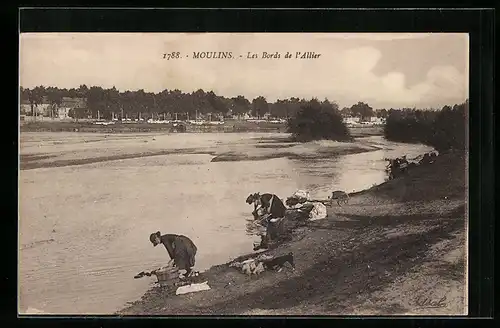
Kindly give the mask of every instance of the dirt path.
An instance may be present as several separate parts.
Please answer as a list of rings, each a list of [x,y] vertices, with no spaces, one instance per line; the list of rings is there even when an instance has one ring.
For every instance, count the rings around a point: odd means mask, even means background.
[[[282,245],[272,252],[294,252],[296,271],[286,269],[280,272],[265,272],[259,276],[248,277],[225,265],[216,266],[201,275],[200,280],[207,280],[212,289],[204,292],[175,296],[175,291],[164,288],[153,288],[139,301],[133,303],[119,314],[158,314],[162,315],[199,314],[224,315],[239,314],[270,315],[381,314],[463,314],[465,310],[465,196],[465,159],[457,155],[442,155],[434,164],[416,168],[403,178],[394,180],[353,197],[348,206],[331,208],[327,219],[315,221],[308,226],[297,231],[293,241]]]

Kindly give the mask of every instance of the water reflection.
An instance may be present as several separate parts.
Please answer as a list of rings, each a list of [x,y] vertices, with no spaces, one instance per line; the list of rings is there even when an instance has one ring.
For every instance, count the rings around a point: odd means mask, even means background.
[[[330,195],[333,190],[342,190],[350,193],[363,190],[384,182],[387,176],[385,171],[386,163],[385,158],[393,158],[405,155],[409,158],[415,157],[433,149],[424,145],[414,145],[400,144],[387,142],[379,137],[371,137],[366,139],[379,146],[387,146],[387,148],[375,151],[331,157],[330,159],[319,159],[303,161],[299,160],[293,160],[288,164],[293,167],[299,188],[309,190],[311,195],[315,199],[325,199]]]

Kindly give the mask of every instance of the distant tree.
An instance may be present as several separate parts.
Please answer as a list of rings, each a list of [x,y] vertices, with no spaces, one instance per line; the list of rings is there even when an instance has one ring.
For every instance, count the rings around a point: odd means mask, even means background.
[[[220,114],[225,114],[228,110],[226,103],[223,101],[223,97],[220,97],[216,95],[213,91],[211,91],[207,93],[208,104],[211,107],[208,112]]]
[[[243,96],[242,95],[238,95],[237,97],[232,98],[232,106],[233,114],[245,114],[249,112],[250,110],[251,105],[250,101]]]
[[[288,116],[288,106],[286,101],[278,99],[275,103],[269,104],[270,107],[272,107],[271,111],[274,117],[279,117],[283,118]]]
[[[50,88],[50,87],[46,89],[47,99],[48,100],[51,112],[51,117],[59,116],[58,115],[58,110],[60,105],[61,105],[64,92],[64,91],[57,88]]]
[[[28,88],[23,88],[21,85],[20,90],[20,100],[23,101],[29,101],[29,95],[30,89]]]
[[[341,111],[341,115],[344,117],[349,117],[353,116],[353,114],[351,108],[347,107],[343,107]]]
[[[449,106],[444,106],[442,110],[437,113],[433,126],[434,132],[430,142],[438,151],[454,149],[453,150],[465,151],[466,143],[466,126],[469,103],[468,99],[463,103],[454,105],[453,107]]]
[[[399,110],[390,108],[384,130],[385,138],[392,141],[405,142],[414,142],[423,143],[431,146],[441,152],[452,149],[460,151],[465,151],[466,143],[466,126],[469,100],[467,100],[463,103],[452,106],[446,105],[440,111],[425,110],[421,110],[406,108]]]
[[[20,99],[21,103],[26,103],[30,102],[30,94],[31,90],[28,88],[23,88],[21,85],[20,90]],[[22,114],[26,114],[30,115],[32,114],[32,110],[31,108],[30,113],[26,113],[26,111],[24,110],[20,113]]]
[[[301,108],[301,106],[305,105],[305,102],[300,100],[299,98],[293,97],[289,99],[284,101],[286,105],[286,117],[293,117],[297,115]]]
[[[325,98],[323,102],[321,102],[322,108],[326,111],[331,112],[337,115],[341,115],[340,111],[339,113],[339,108],[337,103],[336,102],[332,102],[326,98]]]
[[[363,102],[358,102],[358,103],[351,106],[351,111],[354,116],[359,117],[363,120],[365,120],[368,118],[372,117],[374,114],[373,108],[371,107],[367,104]]]
[[[79,97],[77,90],[74,88],[72,88],[67,91],[66,95],[71,98],[75,98]]]
[[[302,106],[296,115],[288,120],[287,131],[292,134],[292,135],[295,140],[302,142],[325,139],[343,141],[352,140],[348,129],[343,122],[339,110],[325,102],[321,103],[315,99],[313,99]]]
[[[387,118],[388,114],[388,111],[384,108],[385,109],[380,109],[376,111],[376,116],[379,118]]]
[[[80,85],[78,89],[76,91],[77,96],[80,97],[84,98],[88,97],[89,88],[84,84],[82,85]]]
[[[102,87],[91,86],[87,93],[87,104],[93,118],[96,118],[104,113],[106,108],[105,96],[105,92]]]
[[[41,88],[36,88],[32,90],[28,90],[28,100],[30,104],[31,112],[31,116],[36,116],[35,108],[39,106],[38,105],[42,103],[43,95],[42,95],[44,90]]]
[[[266,98],[262,96],[259,96],[252,101],[252,115],[260,118],[261,117],[266,113],[268,112],[269,108]]]

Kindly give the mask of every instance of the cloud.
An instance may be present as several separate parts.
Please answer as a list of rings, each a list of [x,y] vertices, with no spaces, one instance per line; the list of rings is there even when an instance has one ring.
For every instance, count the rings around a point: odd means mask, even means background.
[[[405,40],[420,39],[427,38],[433,35],[433,33],[333,33],[329,36],[332,38],[342,39],[357,40],[355,39],[364,40],[382,41],[401,40]]]
[[[344,52],[342,57],[339,62],[346,69],[346,73],[357,74],[366,74],[372,71],[381,57],[381,53],[378,49],[371,47],[362,47],[350,49]]]
[[[211,90],[223,96],[243,95],[251,99],[263,94],[269,101],[292,97],[330,99],[336,101],[342,106],[348,106],[358,101],[368,101],[373,107],[436,106],[462,101],[467,97],[468,73],[459,71],[456,66],[446,65],[427,66],[425,79],[410,87],[406,84],[408,72],[406,68],[416,61],[426,62],[426,57],[410,55],[384,74],[375,74],[375,69],[384,55],[374,41],[369,44],[357,43],[356,39],[385,40],[380,42],[399,42],[393,40],[413,38],[415,42],[425,42],[430,34],[299,34],[295,33],[275,34],[210,34],[206,33],[186,34],[156,34],[146,33],[124,34],[103,33],[95,34],[59,34],[21,34],[20,75],[23,87],[33,87],[37,85],[50,85],[69,88],[82,84],[99,85],[105,88],[115,86],[121,90],[135,90],[140,89],[156,92],[166,89],[179,89],[188,93],[198,89]],[[232,51],[236,58],[232,60],[197,60],[191,58],[194,51]],[[284,59],[284,54],[309,51],[322,55],[315,60]],[[261,55],[264,50],[269,53],[280,52],[281,59],[246,59],[249,52]],[[164,60],[161,54],[172,51],[181,53],[183,57],[177,60]],[[425,56],[436,56],[439,49]],[[347,38],[355,41],[343,42]]]

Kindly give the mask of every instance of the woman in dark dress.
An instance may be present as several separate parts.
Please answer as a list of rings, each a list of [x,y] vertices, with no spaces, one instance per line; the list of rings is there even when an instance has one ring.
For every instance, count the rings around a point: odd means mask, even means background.
[[[197,250],[197,248],[191,240],[187,237],[182,235],[170,234],[161,235],[159,231],[150,235],[150,240],[155,247],[160,244],[164,245],[171,259],[169,264],[173,261],[174,266],[181,270],[186,270],[186,276],[190,275],[192,268],[195,264],[195,257]]]
[[[268,193],[262,194],[258,193],[247,196],[246,203],[254,205],[254,210],[252,213],[255,219],[263,219],[259,216],[259,212],[261,209],[265,213],[264,218],[261,222],[266,228],[266,235],[262,239],[260,247],[263,248],[267,248],[268,242],[275,240],[284,232],[284,219],[286,211],[286,208],[281,199],[274,194]]]
[[[267,193],[261,194],[257,193],[247,196],[246,203],[254,205],[254,210],[252,213],[256,219],[258,216],[258,210],[262,209],[265,213],[269,214],[269,219],[273,219],[280,218],[284,217],[286,212],[286,208],[281,199],[277,196],[273,194]]]

